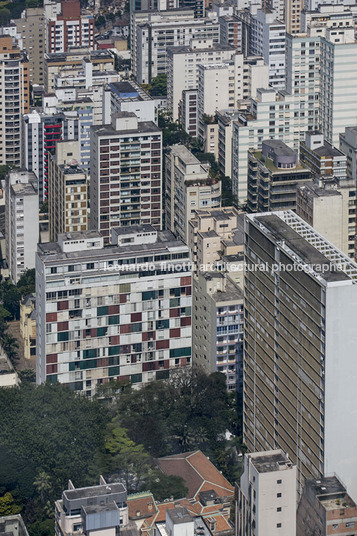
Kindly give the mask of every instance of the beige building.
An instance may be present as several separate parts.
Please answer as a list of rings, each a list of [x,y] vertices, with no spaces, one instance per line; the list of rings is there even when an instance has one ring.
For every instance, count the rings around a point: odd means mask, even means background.
[[[56,241],[58,235],[63,233],[83,231],[87,230],[88,222],[88,177],[78,165],[77,159],[71,159],[64,162],[59,160],[58,157],[49,155],[49,192],[48,199],[49,229],[50,241]]]
[[[0,36],[0,85],[1,89],[0,94],[0,165],[7,165],[15,167],[20,167],[21,163],[21,144],[22,140],[21,127],[21,115],[29,112],[30,101],[29,84],[29,64],[27,56],[24,54],[10,36]]]
[[[212,209],[221,207],[221,182],[209,177],[209,166],[202,164],[184,145],[176,145],[171,147],[165,158],[165,227],[188,244],[188,223],[193,216],[196,210],[203,208]]]
[[[296,536],[296,467],[282,449],[268,451],[246,454],[244,460],[244,471],[238,487],[236,510],[237,536]]]
[[[217,271],[199,272],[193,286],[193,317],[192,346],[193,364],[198,365],[209,373],[218,372],[225,374],[227,389],[233,391],[237,390],[241,391],[242,385],[243,343],[243,293],[242,288],[235,284],[228,274]]]
[[[46,33],[45,22],[44,9],[40,7],[36,8],[28,8],[21,13],[21,18],[13,20],[15,25],[16,25],[17,33],[22,37],[23,49],[26,53],[29,59],[29,78],[31,83],[42,85],[44,84],[44,61]]]
[[[354,247],[356,231],[356,190],[355,181],[351,180],[345,180],[339,181],[337,179],[330,181],[319,181],[319,183],[313,183],[298,186],[297,193],[296,213],[301,217],[328,240],[350,257],[354,259]]]
[[[285,0],[285,19],[286,29],[287,33],[292,34],[299,34],[301,31],[301,15],[304,8],[304,0]]]
[[[357,520],[357,506],[354,500],[350,496],[344,485],[339,479],[337,475],[323,477],[317,480],[310,480],[306,482],[303,494],[297,510],[297,536],[304,536],[318,534],[322,536],[353,536],[356,534]]]
[[[189,223],[188,244],[192,254],[192,259],[195,266],[196,270],[205,271],[215,264],[221,257],[222,249],[228,255],[237,253],[236,245],[234,242],[234,237],[239,225],[238,221],[239,215],[238,211],[233,207],[223,207],[219,209],[205,209],[197,210],[195,216]]]
[[[35,295],[29,295],[24,298],[20,304],[20,332],[23,339],[24,345],[24,355],[25,359],[31,359],[31,357],[36,356],[36,327],[35,304]]]

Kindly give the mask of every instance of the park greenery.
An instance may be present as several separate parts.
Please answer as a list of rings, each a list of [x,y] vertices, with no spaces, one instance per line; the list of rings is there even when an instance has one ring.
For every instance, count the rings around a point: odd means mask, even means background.
[[[142,84],[142,87],[152,96],[161,96],[166,97],[167,93],[167,75],[165,74],[161,74],[153,78],[149,84]]]
[[[201,449],[232,483],[239,476],[240,467],[237,455],[240,444],[237,435],[240,429],[235,395],[226,391],[224,376],[218,373],[207,375],[198,369],[175,371],[169,379],[151,383],[138,390],[131,389],[131,385],[113,381],[106,393],[103,389],[93,401],[77,394],[60,384],[36,386],[25,380],[20,387],[0,390],[0,407],[7,409],[0,414],[0,516],[21,512],[29,528],[30,536],[47,536],[53,533],[53,506],[71,479],[76,487],[97,484],[100,473],[109,481],[122,481],[130,492],[150,490],[158,501],[169,497],[180,498],[186,495],[185,484],[181,477],[164,475],[155,466],[153,458],[190,450]],[[228,429],[237,438],[228,441],[225,436]]]

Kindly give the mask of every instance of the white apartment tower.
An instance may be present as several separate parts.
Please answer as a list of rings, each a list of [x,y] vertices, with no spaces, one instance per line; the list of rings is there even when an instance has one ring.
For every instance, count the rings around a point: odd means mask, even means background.
[[[108,243],[110,236],[111,227],[143,224],[151,224],[160,230],[162,221],[161,198],[162,187],[161,183],[162,169],[161,165],[162,143],[162,133],[153,122],[139,122],[137,116],[132,112],[118,112],[112,116],[112,124],[91,127],[91,161],[90,176],[91,218],[90,227],[100,231]]]
[[[37,186],[37,179],[34,173],[26,171],[10,171],[5,180],[5,196],[6,200],[5,209],[6,245],[6,255],[11,277],[15,285],[22,274],[28,269],[33,269],[35,266],[35,258],[39,236],[39,200]]]
[[[268,451],[245,454],[244,459],[244,471],[241,477],[236,505],[237,525],[237,536],[296,536],[296,467],[289,458],[287,454],[280,449]]]

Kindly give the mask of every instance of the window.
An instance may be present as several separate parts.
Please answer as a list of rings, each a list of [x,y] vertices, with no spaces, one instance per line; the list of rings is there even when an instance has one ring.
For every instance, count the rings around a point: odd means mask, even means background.
[[[277,526],[277,528],[281,528],[282,524],[280,523],[278,523]]]
[[[282,484],[282,480],[280,478],[278,481],[277,479],[277,484]]]
[[[281,498],[282,496],[282,494],[281,493],[277,493],[277,498]]]
[[[282,510],[281,506],[280,508],[279,506],[277,509],[277,512],[281,512]]]

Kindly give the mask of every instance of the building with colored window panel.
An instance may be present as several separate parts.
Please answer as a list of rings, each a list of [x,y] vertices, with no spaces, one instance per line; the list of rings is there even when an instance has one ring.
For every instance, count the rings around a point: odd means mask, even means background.
[[[158,232],[150,224],[112,229],[112,244],[104,248],[104,238],[97,230],[59,235],[58,243],[39,244],[36,262],[37,329],[37,383],[48,381],[66,384],[73,390],[83,392],[90,396],[94,395],[97,385],[104,384],[113,379],[125,379],[139,385],[157,379],[167,378],[173,368],[191,364],[191,266],[188,247],[181,241],[175,239],[170,232]]]

